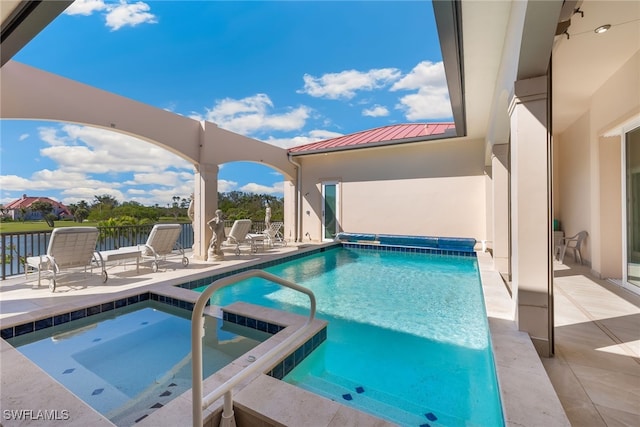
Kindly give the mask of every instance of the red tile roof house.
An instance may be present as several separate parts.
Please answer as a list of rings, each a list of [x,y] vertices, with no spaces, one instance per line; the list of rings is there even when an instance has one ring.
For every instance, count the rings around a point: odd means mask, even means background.
[[[72,217],[72,216],[68,208],[63,204],[46,197],[30,197],[25,194],[21,198],[9,203],[4,206],[5,215],[15,220],[19,219],[30,220],[42,220],[43,216],[41,212],[32,210],[31,206],[36,202],[43,202],[51,204],[53,207],[53,211],[51,212],[59,218],[68,217]],[[23,207],[24,209],[24,218],[22,217],[23,213]]]

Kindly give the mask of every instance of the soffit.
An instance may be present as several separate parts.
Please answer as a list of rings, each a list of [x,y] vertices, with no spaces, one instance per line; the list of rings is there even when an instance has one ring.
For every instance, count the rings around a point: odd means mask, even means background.
[[[42,30],[71,4],[74,0],[38,1],[28,1],[0,0],[1,35],[0,50],[0,66],[7,62]]]
[[[560,133],[587,111],[591,98],[596,91],[640,49],[640,1],[595,1],[585,0],[580,6],[580,10],[584,12],[584,17],[579,13],[573,15],[567,32],[569,37],[563,34],[557,37],[553,49],[553,119],[554,132]],[[596,34],[593,29],[604,24],[612,25],[610,30],[601,34]]]
[[[502,57],[506,31],[511,7],[510,2],[490,1],[462,1],[462,19],[463,27],[462,32],[464,60],[464,91],[467,127],[467,137],[474,139],[479,138],[483,139],[487,133],[498,74]]]

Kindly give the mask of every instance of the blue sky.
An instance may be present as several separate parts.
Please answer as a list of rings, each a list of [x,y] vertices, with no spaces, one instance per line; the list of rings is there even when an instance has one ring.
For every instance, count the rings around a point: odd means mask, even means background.
[[[431,1],[129,1],[77,0],[12,59],[17,61],[192,118],[214,122],[220,127],[278,146],[289,147],[395,123],[452,121]],[[23,195],[51,197],[67,204],[84,200],[91,203],[96,195],[110,194],[121,202],[134,200],[146,205],[171,203],[173,196],[188,197],[193,190],[193,165],[158,147],[116,132],[66,123],[2,120],[0,124],[0,203],[7,203]],[[282,196],[283,177],[267,167],[251,163],[231,163],[220,166],[219,191],[245,191]]]

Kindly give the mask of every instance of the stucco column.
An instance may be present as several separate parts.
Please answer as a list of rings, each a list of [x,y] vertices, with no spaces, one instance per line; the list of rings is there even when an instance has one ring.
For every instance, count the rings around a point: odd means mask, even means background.
[[[510,268],[509,259],[510,251],[509,247],[510,243],[509,232],[509,144],[494,144],[492,148],[492,200],[493,222],[492,226],[493,232],[492,245],[493,251],[494,269],[504,275],[510,277]]]
[[[217,197],[218,189],[217,185],[218,177],[218,166],[209,164],[196,165],[196,171],[194,177],[194,220],[193,224],[194,236],[194,240],[193,255],[195,259],[206,260],[208,247],[212,234],[210,228],[206,225],[207,221],[213,217],[217,208]]]
[[[520,330],[528,333],[540,356],[547,357],[553,354],[553,314],[551,249],[552,245],[550,187],[550,138],[548,112],[548,91],[547,78],[543,76],[515,82],[513,98],[509,108],[511,137],[511,233],[512,256],[511,263],[513,296],[516,306],[516,317]]]

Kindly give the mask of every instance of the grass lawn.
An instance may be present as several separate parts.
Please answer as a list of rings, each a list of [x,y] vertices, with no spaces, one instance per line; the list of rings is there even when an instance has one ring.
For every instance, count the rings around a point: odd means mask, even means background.
[[[12,221],[8,222],[0,222],[0,232],[5,233],[29,232],[42,231],[52,231],[54,228],[49,227],[45,221]],[[82,223],[71,221],[55,221],[54,224],[56,228],[61,227],[90,226],[98,226],[97,221],[85,221]],[[163,223],[187,222],[190,220],[186,217],[177,219],[169,217],[161,217],[158,222]]]
[[[11,222],[4,222],[0,223],[0,232],[7,233],[42,231],[52,231],[53,229],[47,225],[46,221],[27,221],[23,222],[19,221],[13,221]],[[91,226],[97,226],[97,222],[90,222],[86,221],[82,223],[79,223],[71,221],[54,221],[55,227]]]

